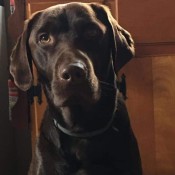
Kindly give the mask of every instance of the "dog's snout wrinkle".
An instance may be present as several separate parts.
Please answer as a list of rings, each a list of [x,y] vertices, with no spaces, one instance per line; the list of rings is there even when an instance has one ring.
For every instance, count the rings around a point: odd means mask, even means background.
[[[80,82],[86,79],[87,77],[87,69],[85,65],[81,63],[77,62],[78,63],[72,63],[66,66],[64,66],[60,72],[60,76],[61,80],[65,81],[66,82]]]

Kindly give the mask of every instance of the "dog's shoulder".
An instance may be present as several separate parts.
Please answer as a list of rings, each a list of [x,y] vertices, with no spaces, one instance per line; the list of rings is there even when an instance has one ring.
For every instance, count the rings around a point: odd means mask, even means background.
[[[57,129],[54,125],[53,116],[50,116],[53,114],[51,114],[49,109],[47,108],[44,114],[44,117],[43,117],[40,129],[40,134],[39,138],[40,142],[42,139],[44,142],[48,142],[50,146],[51,143],[55,148],[59,149],[60,147],[60,135]],[[41,145],[42,147],[42,142]]]
[[[118,128],[119,131],[124,132],[128,132],[126,131],[130,130],[131,126],[130,125],[130,119],[126,105],[124,100],[122,96],[119,95],[117,98],[117,104],[114,122],[114,126],[117,128]]]

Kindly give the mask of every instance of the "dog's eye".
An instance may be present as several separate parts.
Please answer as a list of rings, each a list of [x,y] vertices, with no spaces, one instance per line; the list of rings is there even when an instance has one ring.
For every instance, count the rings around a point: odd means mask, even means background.
[[[84,33],[84,37],[88,40],[96,39],[97,38],[101,35],[101,31],[97,28],[88,28]]]
[[[51,38],[49,34],[45,33],[44,33],[40,35],[39,38],[39,42],[42,44],[47,44],[51,42]]]

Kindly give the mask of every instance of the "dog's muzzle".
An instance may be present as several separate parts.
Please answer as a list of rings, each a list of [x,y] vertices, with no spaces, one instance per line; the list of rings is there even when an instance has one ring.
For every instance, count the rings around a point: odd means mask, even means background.
[[[66,55],[64,51],[60,56],[57,63],[56,62],[55,70],[52,82],[52,89],[54,102],[55,106],[63,106],[67,105],[80,104],[88,106],[88,105],[93,104],[100,98],[99,82],[95,74],[94,70],[93,65],[90,60],[91,59],[81,52],[73,53],[75,52],[70,52]]]

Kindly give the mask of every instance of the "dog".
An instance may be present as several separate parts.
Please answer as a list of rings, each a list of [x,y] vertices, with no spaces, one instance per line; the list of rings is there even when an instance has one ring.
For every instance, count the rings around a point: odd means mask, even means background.
[[[116,85],[116,75],[120,68],[134,56],[134,42],[129,32],[122,28],[112,16],[110,10],[106,6],[95,3],[83,3],[74,2],[70,3],[57,5],[35,13],[30,19],[25,22],[24,30],[12,52],[10,64],[10,71],[15,83],[21,90],[26,91],[31,87],[33,78],[31,67],[32,61],[38,71],[39,80],[43,87],[47,100],[48,105],[43,118],[40,130],[40,134],[37,141],[35,154],[32,159],[31,165],[29,171],[29,175],[142,175],[141,161],[137,141],[134,135],[131,127],[127,110],[123,101],[118,92]]]

